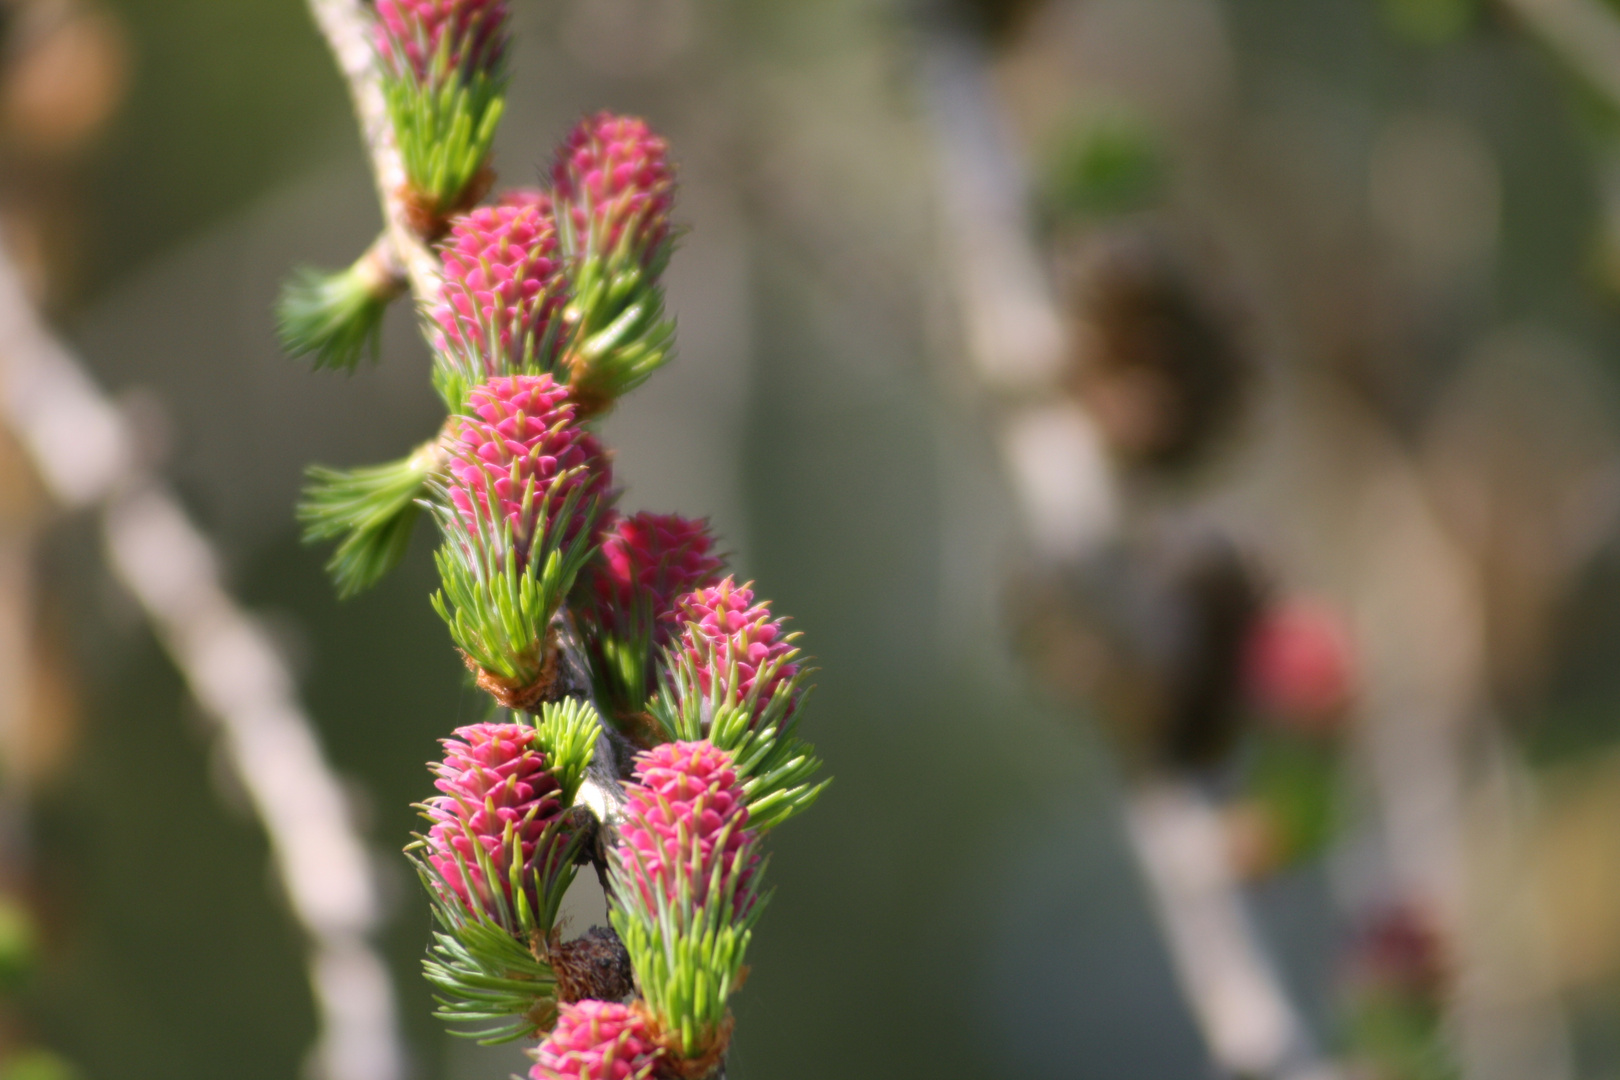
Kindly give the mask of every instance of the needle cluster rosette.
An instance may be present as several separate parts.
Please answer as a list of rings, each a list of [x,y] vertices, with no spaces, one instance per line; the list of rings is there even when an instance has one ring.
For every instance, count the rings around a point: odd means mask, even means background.
[[[556,1026],[534,1053],[536,1061],[529,1074],[531,1080],[643,1080],[652,1075],[659,1061],[660,1052],[643,1019],[633,1008],[614,1002],[584,1000],[574,1004],[562,1006]]]
[[[423,236],[432,239],[442,231],[448,214],[477,203],[493,178],[486,164],[505,101],[508,9],[507,0],[377,0],[374,45],[380,59],[384,96],[406,173],[406,185],[400,193],[412,225]]]
[[[473,389],[468,398],[469,413],[455,421],[446,448],[448,478],[438,516],[446,538],[437,557],[443,589],[433,600],[482,686],[509,708],[530,709],[552,691],[557,659],[551,621],[596,548],[599,516],[610,496],[611,471],[597,439],[576,422],[569,392],[546,374],[495,377]]]
[[[731,754],[703,740],[664,744],[637,757],[635,781],[626,785],[625,817],[612,858],[614,893],[613,923],[629,955],[656,1037],[674,1062],[696,1063],[702,1067],[676,1070],[680,1075],[703,1076],[724,1051],[731,1027],[725,1001],[742,983],[747,945],[762,905],[756,891],[761,869],[758,831],[750,828],[747,800]]]
[[[455,218],[441,250],[444,277],[441,300],[432,313],[438,332],[439,381],[442,395],[454,410],[469,386],[492,376],[549,370],[563,341],[562,312],[567,299],[568,286],[554,223],[549,210],[536,200],[525,199],[481,208]]]
[[[312,357],[314,367],[353,371],[368,354],[375,360],[380,349],[381,325],[389,305],[406,291],[406,279],[386,243],[375,243],[347,269],[332,272],[303,266],[283,286],[276,307],[278,337],[289,355]]]
[[[570,378],[584,413],[602,412],[671,358],[674,324],[665,317],[660,279],[673,247],[675,231],[671,221],[675,189],[674,169],[669,160],[667,143],[642,119],[603,112],[584,117],[558,148],[552,171],[552,199],[563,249],[575,261],[569,318],[577,333],[569,356]]]
[[[657,654],[670,644],[675,632],[676,602],[685,594],[716,582],[724,566],[706,521],[669,514],[642,513],[616,518],[604,532],[600,556],[583,575],[580,602],[586,649],[595,677],[599,700],[611,705],[622,732],[633,737],[644,735],[645,722],[637,719],[644,711],[654,685]]]

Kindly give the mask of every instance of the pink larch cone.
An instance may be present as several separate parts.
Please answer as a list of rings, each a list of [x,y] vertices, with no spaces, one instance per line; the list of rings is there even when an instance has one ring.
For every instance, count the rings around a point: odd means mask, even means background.
[[[653,648],[658,649],[668,645],[675,632],[676,601],[683,595],[717,581],[725,562],[713,552],[714,542],[706,520],[685,518],[678,515],[641,512],[628,517],[617,517],[603,534],[602,558],[593,568],[590,578],[589,613],[609,631],[624,634],[634,632],[637,613],[644,607],[652,618]]]
[[[427,840],[427,860],[465,905],[474,897],[488,910],[495,895],[479,864],[478,851],[486,852],[494,878],[504,895],[512,899],[508,875],[512,868],[515,839],[524,872],[530,870],[541,835],[561,812],[558,783],[546,770],[544,756],[534,745],[534,729],[520,724],[480,724],[457,728],[453,738],[442,740],[446,755],[433,767],[441,794],[426,801],[424,809],[432,824]],[[539,901],[530,896],[531,906]]]
[[[1377,909],[1369,915],[1350,945],[1346,975],[1353,988],[1397,993],[1414,998],[1435,1001],[1442,1000],[1455,977],[1454,958],[1448,955],[1447,940],[1434,912],[1425,905],[1411,902],[1397,902]]]
[[[659,1059],[659,1051],[642,1017],[632,1008],[618,1003],[593,1000],[561,1005],[556,1026],[534,1052],[536,1063],[529,1072],[531,1080],[643,1080],[651,1075]]]
[[[581,234],[590,236],[598,252],[612,253],[624,239],[644,264],[651,261],[669,236],[674,194],[674,170],[668,159],[668,145],[644,120],[603,111],[583,118],[560,145],[552,171],[555,198],[559,208],[566,206],[572,211],[574,226]]]
[[[441,47],[448,49],[449,70],[457,71],[466,66],[488,70],[498,64],[504,51],[508,6],[505,0],[376,0],[375,46],[387,65],[400,75],[409,70],[418,79],[426,79]]]
[[[576,423],[567,390],[546,374],[496,377],[472,390],[467,404],[473,415],[457,418],[447,447],[448,495],[455,508],[475,531],[480,519],[508,522],[520,559],[526,559],[534,541],[543,531],[549,546],[567,546],[591,520],[591,503],[607,496],[612,473],[597,439]],[[580,494],[568,519],[562,519],[570,493]]]
[[[1340,728],[1356,688],[1354,650],[1342,616],[1326,604],[1310,600],[1290,599],[1264,613],[1250,632],[1245,647],[1245,677],[1248,693],[1274,725],[1303,734],[1326,735]]]
[[[560,316],[567,299],[567,284],[553,220],[543,193],[522,191],[510,194],[496,207],[483,207],[453,219],[442,248],[444,281],[441,301],[433,310],[443,349],[473,354],[480,362],[475,369],[486,375],[501,374],[521,364],[547,365],[560,337]]]
[[[762,677],[768,680],[759,687],[758,710],[762,711],[780,686],[798,673],[798,664],[789,659],[796,651],[781,619],[773,619],[766,603],[755,603],[753,590],[728,577],[717,585],[692,591],[677,602],[678,620],[683,624],[681,635],[674,647],[675,659],[689,662],[697,674],[699,690],[708,697],[722,697],[733,691],[738,701],[746,700]],[[730,666],[735,662],[737,683],[728,686]]]
[[[626,819],[615,855],[649,911],[656,911],[658,899],[679,910],[700,907],[708,901],[711,878],[718,864],[721,895],[734,894],[741,907],[735,914],[741,918],[752,905],[751,883],[758,861],[750,849],[756,833],[746,828],[748,814],[731,755],[706,741],[665,743],[636,757],[636,781],[626,785]],[[684,866],[686,890],[679,889]]]

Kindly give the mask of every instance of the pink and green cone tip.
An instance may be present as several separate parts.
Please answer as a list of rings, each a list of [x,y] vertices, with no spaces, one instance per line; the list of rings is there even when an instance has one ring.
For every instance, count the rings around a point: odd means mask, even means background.
[[[666,317],[659,279],[673,247],[674,231],[670,221],[676,184],[666,142],[641,119],[604,112],[584,117],[561,143],[552,170],[552,201],[563,250],[571,259],[572,294],[567,314],[572,334],[567,359],[570,380],[584,415],[602,414],[672,357],[674,346],[674,323]]]
[[[485,521],[508,525],[521,562],[527,558],[535,541],[544,535],[548,546],[567,546],[592,524],[592,505],[608,496],[612,476],[607,457],[595,437],[575,422],[568,390],[548,375],[514,375],[493,378],[472,390],[468,402],[471,415],[458,418],[448,449],[448,499],[472,531]]]
[[[546,769],[545,757],[534,745],[535,730],[523,724],[483,724],[459,727],[452,738],[443,740],[444,759],[434,766],[439,794],[423,804],[424,813],[432,823],[426,842],[426,860],[465,908],[494,909],[495,893],[478,858],[480,850],[507,900],[512,901],[510,878],[514,856],[522,860],[517,870],[532,889],[534,860],[543,834],[562,812],[558,782]],[[527,896],[531,910],[539,910],[539,897]]]
[[[505,49],[505,30],[508,14],[507,0],[376,0],[375,48],[388,66],[399,75],[408,71],[419,81],[429,79],[436,59],[444,50],[450,71],[459,71],[465,66],[487,70],[500,63]]]
[[[656,912],[661,904],[675,910],[694,910],[710,902],[710,886],[717,884],[722,898],[733,896],[738,904],[734,918],[746,917],[753,904],[752,882],[759,862],[753,851],[756,834],[747,827],[748,811],[731,755],[706,741],[665,743],[636,757],[636,781],[626,785],[625,821],[615,855],[627,882],[637,891],[645,911]]]
[[[562,1005],[556,1025],[535,1051],[536,1063],[529,1072],[530,1080],[644,1080],[652,1075],[660,1059],[660,1051],[640,1014],[634,1008],[615,1002],[584,1000],[576,1003]]]
[[[494,179],[488,160],[505,103],[508,6],[506,0],[376,0],[373,43],[380,60],[382,91],[406,180],[393,193],[409,226],[425,240],[441,237],[452,213],[475,206]]]
[[[717,585],[692,591],[677,602],[678,618],[683,624],[681,636],[672,649],[676,663],[686,665],[696,678],[696,690],[711,700],[753,701],[755,716],[761,715],[779,689],[791,684],[800,667],[793,659],[797,652],[781,618],[773,618],[766,603],[755,603],[753,590],[728,577]]]
[[[548,209],[538,200],[525,197],[455,217],[441,249],[444,282],[441,301],[432,312],[440,334],[440,351],[460,360],[459,366],[470,381],[514,372],[525,367],[549,368],[561,334],[561,314],[567,299],[567,283],[554,224]]]
[[[602,557],[591,577],[593,613],[600,621],[628,631],[634,614],[644,606],[653,616],[653,646],[662,648],[673,638],[677,599],[688,593],[717,582],[725,561],[713,552],[714,542],[707,520],[644,511],[616,518],[603,537]]]
[[[581,237],[588,237],[590,250],[605,257],[619,251],[621,243],[646,268],[662,257],[671,230],[670,215],[674,200],[674,170],[668,159],[668,144],[642,119],[603,111],[583,118],[561,143],[551,172],[557,206],[568,208],[574,228]]]
[[[468,394],[468,414],[453,418],[444,442],[446,478],[438,517],[446,539],[435,556],[442,587],[432,600],[480,685],[505,707],[527,711],[549,699],[557,683],[560,644],[552,621],[598,545],[600,514],[611,500],[609,462],[596,438],[575,422],[569,390],[547,375],[513,375],[489,379]]]
[[[598,683],[599,701],[609,704],[622,731],[646,746],[657,739],[643,712],[655,685],[656,658],[675,635],[676,600],[690,591],[717,581],[725,563],[715,553],[707,522],[674,515],[644,512],[614,519],[604,533],[600,554],[585,577],[579,606],[587,648]]]

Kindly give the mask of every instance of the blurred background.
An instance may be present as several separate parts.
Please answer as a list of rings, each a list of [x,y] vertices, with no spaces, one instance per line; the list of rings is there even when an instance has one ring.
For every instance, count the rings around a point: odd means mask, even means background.
[[[516,0],[515,78],[496,159],[504,185],[532,184],[567,126],[588,108],[644,113],[674,144],[687,234],[668,275],[681,356],[606,421],[626,507],[711,515],[739,571],[792,617],[822,670],[805,728],[837,780],[816,809],[773,836],[774,899],[757,935],[729,1077],[1197,1077],[1620,1078],[1620,5],[1601,0]],[[440,736],[481,710],[432,610],[429,537],[374,593],[340,604],[292,519],[304,467],[387,461],[433,433],[441,418],[409,311],[392,312],[377,366],[334,376],[280,354],[270,306],[292,266],[348,264],[381,224],[343,85],[299,0],[5,0],[0,6],[0,223],[33,296],[110,394],[223,557],[226,580],[288,656],[386,884],[386,948],[415,1077],[470,1080],[525,1071],[518,1049],[485,1050],[444,1036],[419,973],[430,917],[401,856]],[[134,602],[109,572],[92,518],[51,505],[19,445],[0,428],[0,1079],[295,1077],[317,1034],[303,948],[239,779]]]

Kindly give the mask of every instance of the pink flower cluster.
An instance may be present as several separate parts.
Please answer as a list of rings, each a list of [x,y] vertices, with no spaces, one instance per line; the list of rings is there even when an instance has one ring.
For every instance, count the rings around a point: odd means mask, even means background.
[[[746,827],[748,813],[731,755],[706,741],[665,743],[636,757],[636,781],[626,785],[626,824],[621,828],[616,857],[650,911],[660,898],[671,907],[700,907],[708,902],[711,880],[718,865],[722,893],[734,887],[744,907],[736,913],[740,918],[752,904],[746,889],[755,871],[758,857],[750,855],[745,865],[737,865],[755,834]]]
[[[486,373],[494,373],[496,354],[513,364],[545,358],[525,358],[524,348],[543,344],[567,300],[567,284],[553,220],[541,192],[520,191],[492,207],[483,207],[456,218],[441,249],[444,279],[442,299],[432,313],[442,336],[441,348],[463,348],[481,357]]]
[[[628,230],[631,247],[643,262],[650,260],[669,235],[669,217],[674,198],[674,170],[667,157],[668,145],[644,120],[603,111],[582,119],[560,145],[552,171],[555,201],[570,208],[576,230],[594,235],[599,251],[614,251]]]
[[[534,540],[542,531],[561,545],[570,544],[587,522],[590,501],[607,496],[612,474],[604,452],[594,436],[575,423],[567,388],[546,375],[518,375],[493,378],[473,390],[467,403],[473,415],[460,417],[448,447],[449,499],[466,522],[475,527],[480,517],[498,516],[510,524],[516,548],[525,559]],[[560,520],[566,497],[577,489],[581,495],[568,521]],[[542,520],[542,500],[549,494],[550,500]]]
[[[497,64],[504,49],[504,30],[508,13],[506,0],[376,0],[375,44],[380,56],[402,72],[406,63],[419,80],[428,77],[433,60],[441,47],[448,48],[451,71],[469,62],[485,70]]]
[[[1454,975],[1452,960],[1447,954],[1447,943],[1433,911],[1420,904],[1400,902],[1375,910],[1352,943],[1347,974],[1352,986],[1371,991],[1395,991],[1420,999],[1434,1001],[1440,1000]]]
[[[672,639],[676,602],[682,595],[716,582],[725,562],[711,551],[715,545],[706,521],[685,518],[678,515],[643,512],[615,519],[603,537],[602,558],[591,576],[592,617],[607,629],[623,634],[633,631],[638,605],[645,604],[653,619],[653,648],[663,648]]]
[[[700,691],[705,695],[719,697],[734,691],[739,702],[746,699],[762,676],[769,679],[759,690],[758,704],[761,710],[783,682],[793,679],[799,666],[787,658],[795,651],[780,619],[773,619],[766,603],[755,604],[753,591],[728,577],[717,585],[695,590],[678,601],[678,617],[684,624],[681,637],[675,647],[677,655],[690,661],[697,673]],[[737,685],[726,685],[731,664],[736,663]]]
[[[1249,694],[1275,724],[1305,734],[1328,734],[1340,726],[1354,693],[1356,680],[1354,651],[1345,623],[1337,611],[1319,602],[1295,599],[1282,602],[1261,616],[1245,644],[1245,677]]]
[[[494,896],[479,867],[477,852],[482,848],[501,887],[509,896],[508,874],[512,866],[512,841],[516,839],[525,869],[529,866],[544,829],[561,813],[558,782],[546,771],[544,755],[533,746],[534,729],[520,724],[481,724],[457,728],[453,738],[443,740],[445,759],[433,767],[441,794],[428,800],[424,808],[432,824],[428,837],[427,860],[465,904],[473,891],[486,903]],[[472,881],[463,876],[463,864]]]
[[[640,1015],[623,1004],[593,1000],[561,1005],[556,1026],[535,1051],[536,1063],[530,1071],[531,1080],[643,1080],[651,1074],[658,1060],[659,1050]]]

